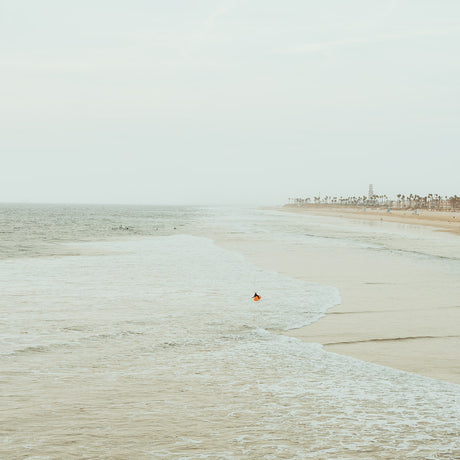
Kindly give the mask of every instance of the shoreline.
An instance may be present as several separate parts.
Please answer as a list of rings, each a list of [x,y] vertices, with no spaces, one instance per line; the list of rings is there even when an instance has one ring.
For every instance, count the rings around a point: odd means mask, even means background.
[[[285,205],[274,209],[284,212],[340,217],[352,219],[379,221],[399,223],[421,226],[435,227],[441,231],[447,231],[455,234],[460,235],[460,212],[456,211],[438,211],[422,210],[418,209],[416,213],[412,210],[404,209],[390,209],[390,211],[379,208],[362,208],[331,205],[308,205],[304,206],[290,205]]]
[[[255,265],[265,270],[273,270],[291,277],[334,287],[339,290],[342,300],[341,304],[329,309],[324,316],[316,322],[298,329],[279,332],[306,342],[321,344],[326,351],[341,354],[393,368],[460,385],[460,337],[457,326],[460,322],[460,284],[455,274],[439,268],[439,264],[404,256],[397,253],[347,247],[334,248],[322,247],[311,247],[279,241],[275,242],[235,235],[216,236],[216,243],[226,248],[243,254]],[[335,210],[321,215],[349,218],[349,214],[340,217]],[[438,221],[430,221],[424,225],[438,228]],[[367,215],[380,221],[380,215]],[[282,212],[290,212],[283,207]],[[414,225],[421,225],[415,222],[409,222]]]

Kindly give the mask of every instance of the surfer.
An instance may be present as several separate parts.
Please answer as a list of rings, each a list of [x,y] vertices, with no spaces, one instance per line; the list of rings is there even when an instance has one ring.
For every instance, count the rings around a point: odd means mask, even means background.
[[[253,297],[254,302],[255,301],[259,301],[261,298],[261,297],[256,291]]]

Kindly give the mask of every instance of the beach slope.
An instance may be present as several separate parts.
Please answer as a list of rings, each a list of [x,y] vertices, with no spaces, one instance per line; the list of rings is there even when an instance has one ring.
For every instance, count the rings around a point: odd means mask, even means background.
[[[289,335],[308,342],[320,343],[328,351],[450,382],[460,384],[460,335],[458,328],[460,321],[460,284],[458,280],[459,273],[450,271],[449,265],[444,265],[442,259],[436,264],[428,257],[414,257],[401,251],[378,251],[348,246],[329,248],[325,245],[317,247],[281,241],[270,241],[233,235],[216,241],[222,246],[243,253],[255,264],[263,269],[274,270],[292,277],[333,286],[339,289],[342,300],[341,304],[329,310],[325,316],[317,322],[302,328],[284,332]],[[378,225],[391,226],[396,224],[384,222]],[[411,227],[406,225],[405,231],[411,231]]]

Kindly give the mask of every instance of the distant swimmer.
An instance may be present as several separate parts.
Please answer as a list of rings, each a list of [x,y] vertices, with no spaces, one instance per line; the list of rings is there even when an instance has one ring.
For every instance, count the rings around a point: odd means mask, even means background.
[[[256,291],[253,297],[254,302],[255,301],[259,301],[261,298],[261,297]]]

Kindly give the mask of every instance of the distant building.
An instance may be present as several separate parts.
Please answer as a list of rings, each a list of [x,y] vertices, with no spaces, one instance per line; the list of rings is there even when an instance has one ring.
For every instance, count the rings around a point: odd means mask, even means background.
[[[373,200],[374,194],[373,184],[369,184],[368,194],[368,198],[369,200]]]

